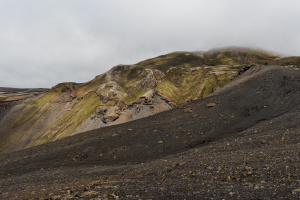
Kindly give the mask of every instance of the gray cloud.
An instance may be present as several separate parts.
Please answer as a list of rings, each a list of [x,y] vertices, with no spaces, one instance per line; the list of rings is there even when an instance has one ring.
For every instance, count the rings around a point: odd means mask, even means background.
[[[0,0],[0,86],[13,87],[50,87],[64,81],[84,82],[90,80],[95,76],[108,70],[113,66],[119,64],[132,64],[145,59],[174,51],[184,50],[188,51],[205,50],[216,47],[229,46],[233,45],[258,47],[289,55],[300,55],[300,14],[298,10],[300,6],[300,0],[243,0],[214,0],[210,1],[200,0],[102,0],[46,0],[42,1],[34,0]]]

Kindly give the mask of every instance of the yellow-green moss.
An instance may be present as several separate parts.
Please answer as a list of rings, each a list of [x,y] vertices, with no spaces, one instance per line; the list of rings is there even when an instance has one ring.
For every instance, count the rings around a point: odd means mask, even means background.
[[[45,94],[39,98],[23,106],[24,107],[20,110],[26,110],[20,117],[15,120],[14,125],[17,126],[21,125],[28,121],[29,120],[36,114],[37,114],[41,107],[47,103],[51,102],[51,101],[54,97],[58,95],[58,93],[52,91]]]
[[[300,57],[292,56],[288,57],[283,57],[274,59],[273,62],[269,63],[271,64],[278,65],[300,65]]]
[[[173,100],[176,104],[177,105],[179,105],[182,101],[182,99],[180,95],[181,91],[171,82],[170,81],[166,81],[159,84],[158,85],[156,89],[157,89],[158,93],[164,96],[169,97],[169,99]]]
[[[62,138],[71,135],[78,125],[79,125],[94,113],[95,113],[99,105],[103,104],[100,100],[98,96],[93,93],[90,93],[81,100],[69,111],[63,116],[59,119],[56,122],[50,129],[54,131],[54,133],[48,139],[43,142],[45,143],[51,141],[57,137]]]
[[[204,64],[204,59],[198,55],[196,54],[185,52],[175,52],[168,54],[164,55],[154,58],[143,61],[137,64],[138,66],[147,67],[151,66],[151,68],[156,68],[164,72],[165,72],[172,67],[179,67],[179,66],[183,67],[187,65],[192,66],[190,67],[201,66]]]
[[[203,84],[205,88],[204,92],[202,97],[204,98],[211,94],[213,91],[213,90],[217,85],[217,80],[214,74],[211,76],[210,76],[206,79],[205,80],[203,83]]]
[[[206,68],[191,68],[187,73],[186,68],[180,68],[172,70],[168,73],[166,80],[162,81],[157,87],[157,91],[161,94],[168,97],[177,105],[179,105],[191,100],[196,99],[203,98],[209,95],[213,92],[218,88],[223,86],[227,83],[238,73],[238,69],[232,69],[229,67],[208,67]]]

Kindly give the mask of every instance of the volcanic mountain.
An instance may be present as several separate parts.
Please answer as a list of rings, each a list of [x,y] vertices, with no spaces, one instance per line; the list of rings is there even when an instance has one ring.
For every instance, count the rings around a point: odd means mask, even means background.
[[[299,57],[282,58],[263,51],[241,48],[213,49],[207,52],[177,52],[144,61],[132,66],[118,66],[87,83],[82,84],[68,83],[59,84],[44,94],[19,101],[5,109],[1,122],[1,143],[4,152],[0,157],[0,197],[4,199],[36,198],[49,199],[215,199],[290,199],[299,197],[300,129],[300,86]],[[92,130],[74,135],[72,134],[91,123],[115,124],[119,119],[121,124],[98,128],[90,126]],[[47,133],[41,131],[48,140],[34,139],[46,124],[55,115],[57,120]],[[120,109],[115,118],[108,114],[112,108]],[[132,110],[131,117],[122,121]],[[30,141],[36,141],[30,146],[39,145],[29,148]],[[160,110],[152,113],[151,109]],[[26,148],[20,151],[14,150]]]
[[[53,141],[85,131],[91,130],[105,126],[123,123],[158,113],[181,105],[192,100],[204,98],[226,84],[254,64],[263,64],[280,60],[281,63],[286,58],[280,58],[264,51],[236,47],[224,49],[216,49],[206,52],[176,52],[143,61],[134,65],[120,65],[101,75],[86,83],[79,84],[75,83],[60,83],[45,93],[36,97],[37,93],[31,97],[19,101],[11,89],[12,96],[3,96],[7,91],[2,88],[2,105],[0,123],[0,152],[4,153],[18,150]]]

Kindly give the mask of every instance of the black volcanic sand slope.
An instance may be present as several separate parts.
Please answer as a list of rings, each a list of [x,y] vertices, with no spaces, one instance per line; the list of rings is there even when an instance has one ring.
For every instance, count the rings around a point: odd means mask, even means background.
[[[51,143],[8,154],[0,155],[0,199],[23,199],[41,197],[45,199],[89,199],[93,198],[112,199],[270,199],[298,199],[300,194],[300,177],[299,173],[300,157],[300,72],[298,67],[254,66],[234,81],[210,97],[187,104],[181,108],[171,110],[146,118],[127,123],[86,132]]]

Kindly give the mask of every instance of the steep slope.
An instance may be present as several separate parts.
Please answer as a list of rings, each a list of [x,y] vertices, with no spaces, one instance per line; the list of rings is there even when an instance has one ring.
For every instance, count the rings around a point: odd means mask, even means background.
[[[10,107],[14,106],[16,104],[21,100],[22,100],[39,95],[48,92],[46,91],[50,91],[48,89],[40,88],[35,89],[29,88],[10,88],[0,87],[0,119],[8,112]]]
[[[0,155],[0,193],[4,199],[23,197],[28,198],[42,197],[46,199],[53,198],[79,198],[164,199],[271,199],[297,199],[299,189],[300,113],[300,74],[299,67],[261,66],[254,66],[236,79],[207,98],[190,102],[183,106],[145,118],[114,126],[105,127],[73,136],[51,143],[8,154]]]
[[[244,66],[222,66],[218,67],[208,66],[203,66],[197,61],[202,59],[197,55],[193,55],[189,53],[173,53],[167,55],[162,58],[157,58],[142,62],[135,65],[120,65],[101,75],[89,82],[81,84],[73,83],[61,83],[54,87],[46,94],[23,101],[11,108],[5,115],[0,122],[0,126],[3,127],[0,131],[0,151],[5,152],[21,149],[59,139],[84,131],[90,130],[104,126],[121,123],[144,117],[164,111],[180,105],[188,101],[205,97],[221,87],[233,79]],[[165,66],[163,62],[173,62]]]
[[[182,52],[176,52],[164,55],[141,62],[134,65],[120,65],[86,83],[61,83],[54,87],[46,94],[24,100],[6,110],[0,122],[0,126],[4,128],[0,129],[0,152],[4,153],[22,149],[56,140],[85,131],[109,125],[123,123],[158,113],[181,105],[192,100],[200,99],[206,97],[228,83],[239,74],[256,64],[276,63],[281,64],[287,60],[298,62],[296,58],[281,58],[260,50],[256,50],[234,47],[223,49],[217,49],[202,53]]]

